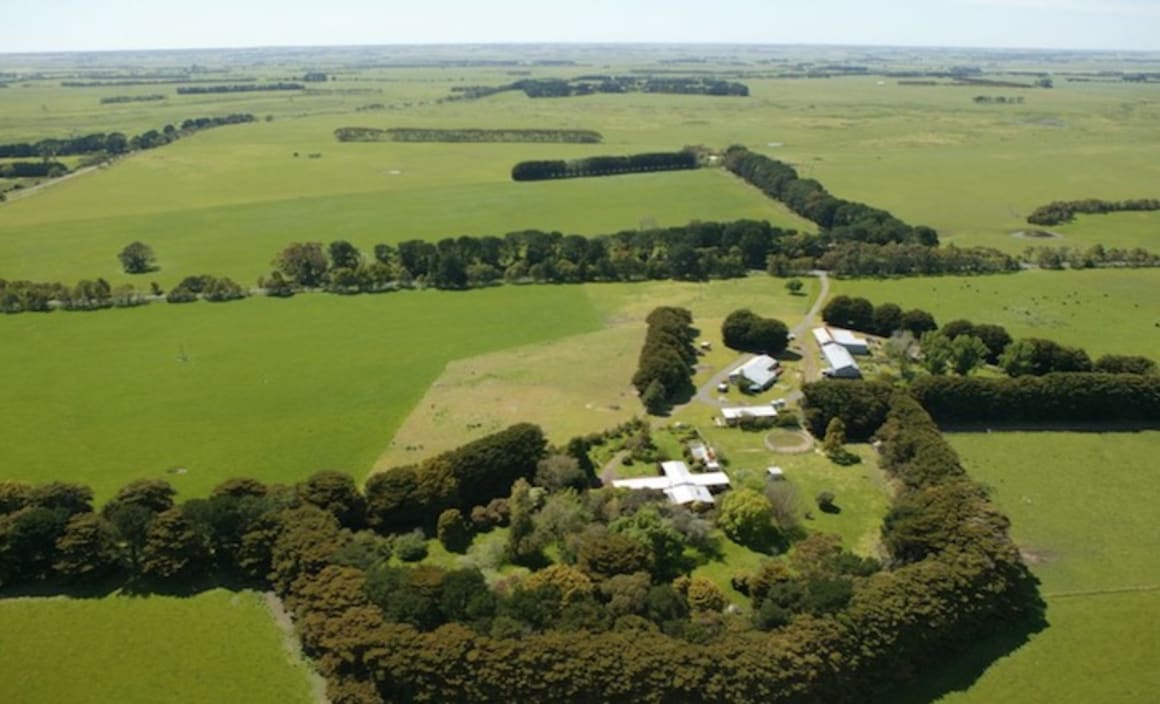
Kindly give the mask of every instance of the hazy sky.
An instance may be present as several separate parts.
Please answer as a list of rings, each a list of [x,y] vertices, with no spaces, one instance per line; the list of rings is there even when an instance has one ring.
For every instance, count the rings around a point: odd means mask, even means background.
[[[188,3],[135,0],[0,0],[0,52],[76,50],[355,44],[538,42],[706,42],[1068,48],[1160,50],[1160,0],[569,0],[336,0],[305,2],[290,0],[200,0]]]

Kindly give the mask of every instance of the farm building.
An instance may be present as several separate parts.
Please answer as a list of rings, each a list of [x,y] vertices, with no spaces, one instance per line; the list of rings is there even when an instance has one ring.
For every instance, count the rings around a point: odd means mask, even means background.
[[[703,443],[694,443],[689,446],[689,450],[694,460],[702,462],[708,470],[715,471],[720,469],[720,465],[713,450]]]
[[[869,348],[868,341],[864,338],[856,336],[852,331],[836,328],[818,327],[811,331],[820,348],[830,344],[836,344],[840,345],[852,354],[863,355],[869,354]]]
[[[730,373],[729,380],[744,391],[751,393],[759,393],[772,387],[781,372],[780,365],[777,360],[767,355],[760,355],[743,364]]]
[[[776,466],[769,466],[767,469],[767,476],[770,481],[780,481],[785,479],[785,474],[783,468]]]
[[[663,491],[673,504],[687,504],[696,502],[707,503],[714,503],[713,493],[718,492],[730,486],[730,480],[724,472],[715,472],[700,474],[693,474],[684,462],[676,461],[667,461],[660,464],[663,476],[616,480],[612,482],[614,487],[636,490],[650,489]]]
[[[746,418],[775,418],[778,414],[777,410],[770,405],[764,406],[732,407],[723,408],[721,413],[726,425],[732,426],[736,425]]]
[[[843,346],[835,342],[821,346],[821,350],[828,367],[823,371],[823,375],[834,378],[847,378],[852,379],[861,378],[861,372],[851,353]]]

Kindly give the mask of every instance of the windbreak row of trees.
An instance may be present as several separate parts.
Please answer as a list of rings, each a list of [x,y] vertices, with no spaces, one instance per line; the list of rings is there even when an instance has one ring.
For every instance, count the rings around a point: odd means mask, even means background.
[[[61,162],[44,160],[45,161],[24,161],[0,162],[0,178],[16,179],[21,178],[56,178],[70,172],[67,166]]]
[[[335,135],[339,142],[378,142],[383,141],[410,142],[531,143],[599,143],[603,141],[602,133],[592,130],[566,129],[486,129],[470,128],[448,129],[422,128],[391,128],[385,129],[366,127],[343,127],[335,130]]]
[[[840,277],[879,277],[926,276],[948,274],[968,275],[1016,272],[1021,268],[1019,258],[990,247],[960,247],[953,245],[934,247],[921,244],[892,242],[883,244],[855,241],[846,241],[828,249],[817,259],[816,266]]]
[[[1151,252],[1142,248],[1129,249],[1113,247],[1105,247],[1100,243],[1083,250],[1066,246],[1056,247],[1041,246],[1028,248],[1021,257],[1024,261],[1046,270],[1109,268],[1125,267],[1130,268],[1147,268],[1160,266],[1160,253]]]
[[[687,397],[692,390],[692,379],[697,357],[693,342],[696,336],[691,312],[684,308],[660,307],[653,310],[646,319],[648,325],[644,344],[639,355],[638,366],[632,381],[646,409],[651,413],[663,412],[679,399]]]
[[[249,295],[249,291],[228,277],[217,277],[209,275],[196,275],[185,278],[166,294],[156,283],[151,284],[150,291],[145,291],[128,284],[113,286],[103,278],[81,280],[74,287],[59,283],[43,283],[17,280],[11,281],[0,279],[0,312],[11,314],[27,312],[49,312],[59,309],[69,311],[91,311],[112,308],[126,308],[142,306],[156,300],[164,300],[169,303],[185,303],[197,301],[224,302],[239,300]]]
[[[1101,214],[1126,211],[1151,211],[1160,210],[1160,199],[1134,199],[1119,201],[1112,201],[1096,199],[1085,199],[1072,201],[1056,201],[1036,208],[1027,218],[1029,224],[1052,226],[1072,221],[1077,213],[1090,214]]]
[[[908,225],[886,211],[861,203],[840,199],[828,193],[821,183],[813,179],[802,179],[792,166],[740,146],[733,146],[726,151],[724,164],[726,168],[770,197],[783,203],[796,213],[818,225],[827,239],[835,242],[848,241],[869,242],[874,244],[901,243],[935,246],[939,243],[937,233],[929,227]]]
[[[930,331],[936,330],[938,327],[933,314],[921,309],[912,309],[904,311],[899,305],[888,302],[875,306],[867,298],[839,295],[832,298],[823,309],[822,314],[823,319],[827,324],[880,336],[888,337],[898,331],[907,331],[917,338]]]
[[[476,99],[509,91],[523,91],[528,98],[559,98],[590,95],[599,93],[618,94],[637,92],[728,97],[747,97],[750,89],[745,84],[702,76],[697,77],[585,75],[574,79],[523,79],[509,84],[494,86],[457,86],[452,89],[454,96],[460,99]]]
[[[115,104],[137,102],[149,102],[165,100],[167,96],[160,94],[147,94],[145,95],[133,95],[107,96],[100,99],[100,104]]]
[[[122,132],[97,133],[61,139],[50,138],[33,143],[29,142],[0,144],[0,158],[14,158],[66,156],[100,154],[119,155],[134,149],[147,149],[163,145],[200,130],[220,126],[253,122],[257,119],[250,113],[235,113],[223,116],[190,118],[183,121],[180,125],[168,124],[160,130],[151,130],[129,138]]]
[[[224,85],[183,85],[176,88],[176,93],[180,95],[233,93],[268,91],[283,91],[302,90],[306,87],[301,83],[288,82],[265,83],[248,83]]]
[[[646,153],[624,156],[597,156],[567,161],[557,160],[528,161],[517,163],[512,170],[512,180],[517,181],[528,181],[599,176],[658,171],[694,169],[698,167],[697,155],[691,151],[680,151],[676,152]]]

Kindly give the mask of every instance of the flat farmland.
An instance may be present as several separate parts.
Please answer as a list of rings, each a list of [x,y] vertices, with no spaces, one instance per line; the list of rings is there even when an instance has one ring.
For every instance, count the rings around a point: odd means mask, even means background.
[[[225,478],[247,476],[270,482],[295,482],[320,469],[340,469],[361,479],[412,407],[449,360],[597,329],[600,318],[580,287],[501,288],[465,293],[427,291],[346,298],[313,294],[289,300],[253,299],[229,304],[152,305],[142,309],[12,316],[1,319],[0,382],[5,401],[0,405],[0,478],[33,481],[65,480],[90,484],[101,502],[127,481],[148,476],[168,479],[185,496],[200,496]]]
[[[40,704],[44,702],[145,704],[160,701],[311,704],[314,700],[309,669],[285,641],[258,593],[215,590],[187,598],[158,596],[138,597],[113,596],[95,599],[45,598],[0,600],[0,672],[6,704]]]

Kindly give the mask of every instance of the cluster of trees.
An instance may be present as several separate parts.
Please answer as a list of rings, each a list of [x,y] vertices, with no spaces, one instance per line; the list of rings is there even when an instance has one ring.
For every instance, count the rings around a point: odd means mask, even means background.
[[[249,296],[249,291],[228,277],[220,277],[204,274],[185,277],[182,281],[165,295],[165,300],[169,303],[185,303],[192,302],[202,299],[212,302],[225,302],[239,300]]]
[[[788,344],[789,329],[783,321],[759,316],[748,309],[740,309],[734,311],[727,316],[722,325],[723,344],[732,349],[745,352],[775,355],[783,353]]]
[[[135,102],[148,102],[165,100],[166,96],[162,94],[146,94],[142,95],[126,95],[101,97],[100,104],[115,104]]]
[[[428,286],[451,289],[488,286],[500,283],[575,283],[597,281],[637,281],[652,279],[705,280],[711,278],[732,278],[746,275],[749,270],[762,268],[772,252],[794,252],[804,237],[760,221],[742,220],[730,223],[694,222],[685,226],[651,230],[634,230],[590,237],[532,230],[509,233],[504,236],[462,237],[437,241],[409,240],[394,245],[376,244],[371,261],[349,242],[293,243],[274,259],[275,273],[259,282],[271,295],[291,295],[296,288],[323,288],[336,293],[376,292],[411,286]]]
[[[1020,271],[1020,263],[1016,257],[989,247],[959,247],[952,245],[937,247],[911,243],[897,243],[875,244],[867,242],[846,241],[827,249],[816,261],[816,267],[826,270],[837,276],[857,277],[861,276],[884,277],[953,274],[970,275]]]
[[[974,104],[1017,104],[1022,105],[1025,101],[1024,96],[1001,96],[977,95],[972,98]]]
[[[1071,201],[1057,201],[1036,208],[1028,217],[1026,222],[1037,225],[1056,225],[1072,221],[1076,213],[1097,214],[1125,211],[1149,211],[1160,210],[1160,199],[1135,199],[1120,201],[1109,201],[1097,199],[1086,199]]]
[[[278,83],[258,84],[259,83],[222,85],[191,86],[187,85],[179,86],[176,90],[177,94],[182,95],[231,93],[266,91],[278,91],[301,90],[306,89],[302,83],[286,82],[276,82]]]
[[[1083,250],[1066,247],[1029,247],[1022,256],[1023,260],[1046,270],[1087,269],[1105,267],[1120,267],[1139,268],[1160,266],[1160,255],[1141,248],[1128,249],[1111,247],[1106,248],[1100,243]]]
[[[729,96],[748,97],[750,88],[742,83],[726,81],[709,77],[678,77],[587,75],[572,80],[560,79],[523,79],[507,85],[491,88],[478,86],[471,97],[479,97],[509,90],[523,91],[529,98],[554,98],[590,95],[597,93],[610,93],[617,94],[637,92],[716,96]]]
[[[847,380],[823,380],[803,386],[803,397],[802,408],[807,429],[816,437],[824,437],[832,420],[837,417],[843,422],[847,439],[853,441],[867,441],[883,423],[889,410],[893,389],[889,383],[874,381],[861,381],[854,383]]]
[[[697,355],[693,343],[697,333],[692,326],[692,314],[686,308],[666,307],[655,308],[646,319],[648,326],[644,344],[641,350],[636,371],[632,380],[646,409],[651,413],[663,413],[676,400],[688,396],[692,388],[692,379]]]
[[[66,156],[100,154],[117,155],[126,153],[131,149],[148,149],[163,145],[199,130],[226,125],[253,122],[257,118],[247,113],[236,113],[225,116],[192,118],[184,120],[179,127],[169,123],[160,130],[151,130],[130,138],[121,132],[97,133],[62,139],[46,139],[33,143],[29,142],[0,144],[0,158],[22,158],[33,157],[47,160],[56,156]]]
[[[1139,422],[1154,424],[1160,416],[1160,376],[1153,374],[1115,373],[1077,373],[1073,372],[1011,378],[956,377],[923,377],[914,382],[910,391],[939,423],[1080,423]]]
[[[898,331],[907,331],[917,338],[928,332],[939,329],[931,312],[919,309],[904,310],[896,304],[888,302],[875,306],[867,298],[839,295],[831,299],[823,309],[822,314],[823,320],[830,325],[887,337]]]
[[[129,285],[113,287],[105,279],[99,278],[95,280],[82,280],[72,287],[59,283],[44,283],[25,281],[9,281],[0,279],[0,312],[11,314],[25,312],[49,312],[58,308],[71,311],[88,311],[114,307],[134,307],[146,304],[149,300],[144,293]]]
[[[792,166],[739,146],[732,146],[726,151],[724,164],[726,168],[770,197],[783,203],[796,213],[818,225],[829,241],[854,241],[884,244],[893,242],[934,246],[938,244],[938,234],[930,227],[908,225],[886,211],[861,203],[844,200],[829,194],[817,180],[802,179]]]
[[[70,172],[67,166],[61,162],[44,160],[35,162],[27,161],[0,162],[0,178],[16,179],[21,178],[57,178]]]
[[[679,152],[646,153],[624,156],[597,156],[567,161],[557,160],[528,161],[517,163],[512,170],[512,179],[516,181],[528,181],[600,176],[644,172],[694,169],[699,166],[695,153],[684,150]]]
[[[363,127],[343,127],[335,130],[335,135],[339,142],[370,142],[385,141],[408,142],[470,142],[474,143],[493,142],[515,143],[519,142],[542,143],[599,143],[603,141],[602,133],[592,130],[566,129],[485,129],[471,128],[449,129],[421,128],[392,128],[386,129]]]

